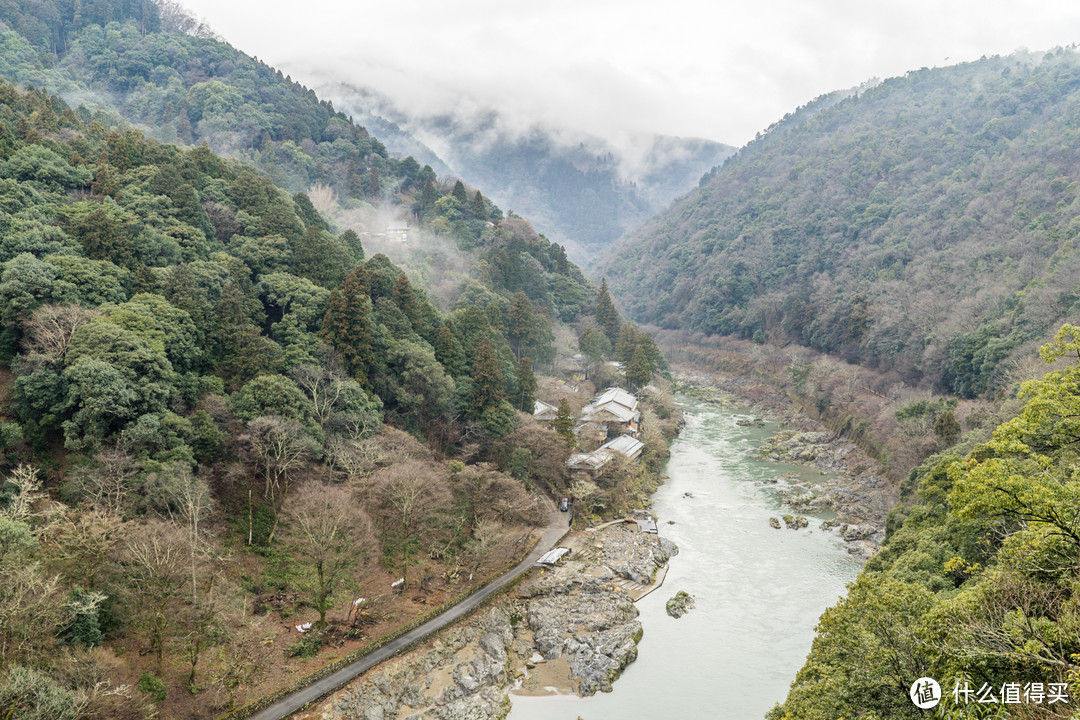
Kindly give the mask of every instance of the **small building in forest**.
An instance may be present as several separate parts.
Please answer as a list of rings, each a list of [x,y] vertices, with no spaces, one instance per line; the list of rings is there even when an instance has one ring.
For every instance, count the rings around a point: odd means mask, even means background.
[[[618,387],[609,389],[600,395],[589,405],[582,409],[582,422],[607,426],[609,437],[621,434],[628,434],[636,437],[640,429],[640,422],[641,414],[638,408],[638,400],[634,395]]]
[[[533,415],[535,419],[541,422],[552,422],[556,417],[558,412],[558,408],[541,400],[535,400]]]

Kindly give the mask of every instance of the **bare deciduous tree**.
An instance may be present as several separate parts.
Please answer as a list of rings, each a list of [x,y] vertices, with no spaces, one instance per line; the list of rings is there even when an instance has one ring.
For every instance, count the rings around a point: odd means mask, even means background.
[[[316,444],[296,421],[274,416],[262,416],[254,419],[247,423],[248,432],[244,438],[254,453],[265,479],[264,496],[270,502],[274,518],[268,542],[272,542],[278,523],[279,510],[289,491],[292,475],[306,460],[314,455],[317,448]]]
[[[22,325],[24,337],[22,342],[24,351],[31,360],[44,360],[51,363],[62,364],[74,332],[102,314],[100,310],[86,308],[76,304],[51,304],[38,307]]]
[[[436,510],[449,506],[449,493],[445,486],[426,464],[420,461],[410,460],[387,468],[376,474],[377,494],[383,512],[382,519],[388,526],[389,536],[396,542],[403,571],[404,589],[408,590],[410,561],[422,543],[423,537],[430,529],[427,521]]]
[[[226,711],[235,708],[237,691],[243,687],[252,684],[256,678],[269,664],[272,651],[269,646],[272,636],[267,629],[259,627],[252,619],[245,617],[227,640],[220,648],[216,662],[208,672],[211,681],[220,693],[226,696],[224,703]]]
[[[317,421],[322,425],[329,419],[342,395],[345,386],[342,378],[337,376],[329,370],[321,366],[310,364],[297,366],[291,373],[298,386],[308,395],[311,400],[314,414]]]
[[[162,30],[183,33],[196,38],[207,39],[218,39],[217,35],[205,20],[196,18],[182,3],[175,0],[153,0],[157,6]]]
[[[4,580],[0,584],[0,666],[23,658],[40,657],[46,646],[51,643],[58,629],[69,616],[69,608],[62,598],[62,586],[59,576],[46,574],[38,563],[4,568]]]
[[[177,592],[186,581],[187,550],[185,532],[170,522],[159,520],[152,520],[131,535],[125,544],[121,560],[126,570],[126,575],[137,599],[136,608],[146,625],[150,649],[157,657],[159,674],[162,666],[166,633],[174,618],[173,606],[177,599]]]
[[[43,540],[49,544],[51,556],[58,560],[68,577],[79,580],[92,590],[97,587],[111,557],[124,540],[130,528],[119,515],[109,509],[93,508],[69,512],[63,519],[53,523],[46,529]]]
[[[45,513],[38,508],[42,500],[49,496],[41,489],[42,485],[34,468],[28,465],[20,465],[4,479],[3,485],[11,486],[9,493],[10,498],[6,506],[0,509],[0,516],[6,517],[12,520],[30,524],[37,518],[42,517]]]
[[[309,485],[293,499],[285,513],[287,520],[286,540],[292,550],[306,561],[296,578],[295,585],[306,594],[314,608],[319,612],[318,628],[325,628],[327,611],[332,607],[334,589],[340,585],[356,562],[365,555],[374,537],[371,522],[367,515],[357,504],[349,491],[339,486]]]
[[[97,453],[95,466],[79,470],[70,474],[70,486],[92,506],[120,515],[129,510],[129,498],[134,480],[138,473],[138,467],[134,458],[122,447],[109,445],[103,448]]]
[[[198,603],[198,567],[205,553],[202,523],[209,515],[213,506],[213,502],[208,485],[203,479],[194,475],[187,463],[178,462],[172,464],[165,472],[165,477],[159,477],[160,487],[170,518],[182,524],[186,530],[189,557],[192,603]]]

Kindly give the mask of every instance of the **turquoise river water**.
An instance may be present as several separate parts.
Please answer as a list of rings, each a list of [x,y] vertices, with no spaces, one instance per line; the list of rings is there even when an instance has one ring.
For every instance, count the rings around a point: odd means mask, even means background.
[[[836,535],[819,530],[813,517],[809,528],[796,531],[771,529],[768,518],[782,513],[774,486],[756,484],[781,474],[796,473],[808,483],[819,474],[806,468],[752,460],[746,452],[775,430],[772,424],[759,428],[736,426],[735,419],[743,416],[733,410],[686,401],[686,426],[674,444],[666,472],[670,477],[655,495],[653,508],[662,534],[680,546],[663,586],[637,603],[644,631],[637,658],[614,684],[613,692],[585,698],[565,695],[541,697],[511,696],[513,707],[508,720],[624,720],[628,718],[757,720],[783,697],[810,649],[819,615],[839,598],[859,570]],[[695,596],[696,608],[677,621],[665,614],[665,602],[680,589]]]

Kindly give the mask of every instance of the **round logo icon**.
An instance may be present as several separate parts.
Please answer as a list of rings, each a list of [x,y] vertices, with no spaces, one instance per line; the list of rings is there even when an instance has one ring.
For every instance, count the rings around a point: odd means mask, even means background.
[[[938,705],[941,700],[941,689],[937,681],[929,677],[924,677],[917,680],[912,684],[909,694],[914,705],[921,709],[931,709]]]

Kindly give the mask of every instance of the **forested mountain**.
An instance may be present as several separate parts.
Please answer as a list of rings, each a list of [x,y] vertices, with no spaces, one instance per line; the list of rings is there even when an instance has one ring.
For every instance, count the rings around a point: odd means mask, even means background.
[[[782,345],[794,342],[894,374],[896,379],[972,398],[995,387],[995,372],[1013,349],[1043,340],[1078,307],[1076,233],[1080,218],[1080,114],[1080,59],[1072,48],[1048,53],[989,58],[953,67],[917,70],[843,96],[829,96],[788,117],[740,151],[704,180],[702,187],[647,224],[601,264],[615,294],[635,320]]]
[[[592,288],[562,249],[460,182],[444,183],[430,167],[388,157],[379,142],[304,89],[220,42],[161,29],[157,5],[141,0],[0,2],[0,72],[16,82],[0,81],[0,638],[0,715],[53,720],[209,716],[282,686],[325,646],[352,649],[403,624],[516,556],[521,535],[543,519],[539,495],[565,493],[568,443],[530,417],[539,369],[550,369],[559,332],[564,353],[577,331],[604,338],[585,347],[640,360],[643,383],[661,361],[650,338],[621,323],[605,289]],[[409,221],[413,238],[440,238],[465,268],[443,306],[423,286],[423,266],[408,273],[315,207],[317,194],[338,217],[379,206]],[[595,496],[618,507],[646,475],[628,472]],[[297,613],[311,618],[313,633],[285,635]],[[654,469],[666,447],[661,438],[646,453]],[[223,158],[200,140],[233,153]]]
[[[406,112],[380,93],[336,81],[319,84],[316,90],[369,128],[382,128],[381,138],[392,153],[413,154],[442,173],[441,167],[475,185],[491,190],[494,201],[531,219],[541,231],[566,246],[570,255],[580,262],[600,252],[683,193],[696,186],[702,175],[731,155],[735,148],[709,140],[660,136],[638,137],[627,147],[618,147],[600,138],[585,135],[572,140],[564,134],[536,124],[526,129],[516,128],[495,109],[461,118],[453,114],[427,114]]]

